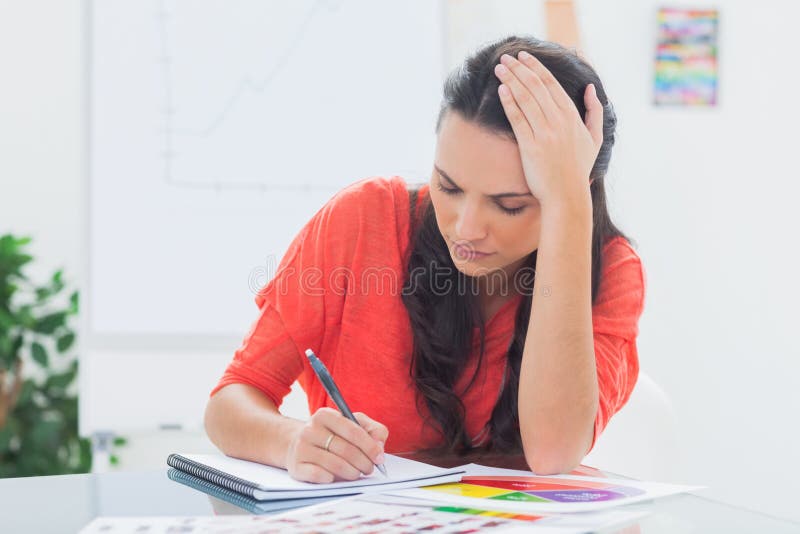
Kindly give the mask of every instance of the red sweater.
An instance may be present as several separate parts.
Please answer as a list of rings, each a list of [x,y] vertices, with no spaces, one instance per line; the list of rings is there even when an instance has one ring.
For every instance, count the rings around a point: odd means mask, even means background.
[[[410,209],[406,183],[400,177],[363,179],[339,192],[308,222],[292,242],[279,265],[275,276],[256,298],[259,315],[212,394],[228,384],[241,383],[256,387],[279,406],[296,379],[306,391],[311,414],[323,406],[334,407],[303,355],[309,347],[324,361],[353,412],[360,411],[389,427],[386,452],[403,452],[431,448],[444,444],[440,433],[424,423],[416,408],[415,388],[409,374],[412,346],[410,322],[401,297],[409,239]],[[605,244],[602,280],[592,311],[595,353],[600,394],[594,440],[629,397],[639,372],[636,339],[644,297],[644,273],[639,257],[624,238],[615,238]],[[506,303],[487,323],[483,364],[472,387],[462,395],[467,433],[478,446],[488,439],[487,424],[500,392],[509,342],[513,334],[515,315],[521,296]],[[474,351],[455,391],[462,391],[473,374],[477,359]],[[427,198],[428,185],[421,187],[420,198]]]

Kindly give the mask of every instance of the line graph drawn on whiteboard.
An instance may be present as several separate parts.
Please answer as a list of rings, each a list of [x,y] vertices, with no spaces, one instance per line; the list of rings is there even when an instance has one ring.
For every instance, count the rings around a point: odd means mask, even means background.
[[[334,105],[347,101],[353,87],[370,82],[368,78],[358,79],[357,71],[341,69],[341,55],[358,49],[341,43],[342,17],[350,17],[350,11],[343,8],[343,0],[318,0],[283,3],[278,18],[272,2],[238,2],[247,19],[258,21],[257,30],[231,38],[231,32],[226,32],[224,40],[208,39],[207,31],[198,31],[196,26],[181,24],[183,11],[190,10],[192,17],[203,18],[202,10],[220,26],[234,28],[239,25],[236,9],[221,9],[213,3],[187,4],[178,0],[160,0],[156,14],[163,85],[161,115],[163,148],[160,155],[164,182],[174,187],[207,188],[219,191],[241,190],[272,191],[323,189],[333,192],[337,187],[328,181],[310,176],[290,160],[294,157],[284,146],[304,138],[312,151],[330,161],[345,156],[331,149],[336,142],[341,142],[339,123],[345,126],[351,113],[344,107]],[[320,80],[317,86],[297,86],[291,81],[305,78],[297,73],[298,69],[314,71]],[[276,167],[297,170],[288,176],[269,172]],[[207,58],[216,55],[227,59],[215,62],[212,73]],[[319,44],[335,40],[341,44],[321,49]],[[327,118],[327,124],[314,124],[313,117]]]
[[[429,172],[435,143],[434,129],[441,93],[443,57],[439,3],[428,0],[410,0],[402,3],[375,0],[154,0],[147,3],[107,0],[93,3],[91,89],[90,312],[92,329],[99,333],[236,334],[252,320],[252,293],[248,275],[269,256],[279,258],[301,226],[340,188],[369,176],[399,174],[414,182]],[[201,299],[226,313],[219,314],[199,303]]]

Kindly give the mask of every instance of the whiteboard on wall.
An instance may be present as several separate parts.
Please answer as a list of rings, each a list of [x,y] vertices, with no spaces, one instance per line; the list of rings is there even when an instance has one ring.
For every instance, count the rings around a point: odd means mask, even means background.
[[[401,174],[411,181],[424,180],[431,167],[444,70],[443,4],[439,1],[311,0],[280,1],[240,0],[163,0],[143,2],[105,0],[90,7],[90,153],[87,306],[81,400],[81,432],[199,423],[206,397],[256,316],[255,293],[273,274],[284,251],[299,229],[338,189],[368,176]]]

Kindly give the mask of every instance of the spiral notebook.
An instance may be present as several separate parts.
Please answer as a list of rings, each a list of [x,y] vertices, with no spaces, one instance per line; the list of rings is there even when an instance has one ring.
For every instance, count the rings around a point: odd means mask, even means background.
[[[389,476],[385,477],[376,470],[372,474],[353,481],[344,481],[325,484],[316,484],[298,481],[290,477],[286,470],[253,462],[233,458],[219,454],[170,454],[166,463],[171,467],[217,485],[251,497],[259,501],[345,495],[412,488],[460,481],[464,468],[445,469],[387,454],[385,465]]]
[[[248,496],[194,476],[171,467],[166,474],[171,480],[200,491],[210,496],[257,515],[289,510],[310,505],[317,504],[339,498],[338,496],[330,496],[289,499],[279,499],[267,501],[260,501]],[[215,513],[220,513],[217,509],[218,505],[214,505]]]

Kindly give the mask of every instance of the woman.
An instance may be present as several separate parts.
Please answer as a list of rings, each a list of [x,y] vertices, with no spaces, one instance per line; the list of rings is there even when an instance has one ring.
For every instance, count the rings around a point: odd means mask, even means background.
[[[430,183],[410,192],[401,177],[365,179],[339,192],[307,224],[289,247],[275,277],[256,298],[261,314],[213,392],[206,411],[206,429],[211,440],[228,455],[282,467],[299,480],[318,482],[356,478],[383,461],[383,452],[437,449],[461,452],[477,447],[523,452],[532,470],[540,474],[565,473],[579,464],[613,414],[628,400],[639,370],[635,339],[644,296],[644,274],[638,257],[608,216],[603,183],[613,144],[616,118],[594,70],[573,53],[555,44],[513,36],[483,47],[448,78],[437,126],[436,156]],[[303,357],[309,347],[326,363],[362,426],[339,415]],[[296,378],[306,391],[312,416],[308,422],[280,416],[278,407]]]

